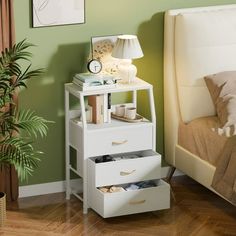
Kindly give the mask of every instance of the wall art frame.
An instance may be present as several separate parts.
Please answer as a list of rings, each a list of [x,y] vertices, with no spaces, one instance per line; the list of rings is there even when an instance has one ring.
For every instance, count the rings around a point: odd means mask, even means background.
[[[116,35],[95,36],[91,37],[91,48],[90,59],[97,59],[101,61],[102,65],[102,72],[104,73],[113,74],[113,75],[117,73],[118,67],[121,62],[121,60],[113,57],[111,55],[118,36],[122,35],[120,34]]]
[[[62,25],[81,24],[85,23],[85,0],[32,0],[33,22],[33,24],[32,24],[34,28],[39,27],[55,26]]]

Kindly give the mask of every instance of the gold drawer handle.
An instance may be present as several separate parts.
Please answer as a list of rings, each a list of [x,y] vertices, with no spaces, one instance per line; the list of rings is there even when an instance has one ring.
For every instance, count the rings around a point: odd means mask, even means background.
[[[120,174],[122,176],[126,176],[131,174],[135,172],[137,170],[133,170],[129,172],[121,171]]]
[[[112,145],[120,145],[124,144],[128,142],[128,140],[123,140],[125,141],[114,141],[113,140]]]
[[[146,200],[141,200],[139,201],[130,201],[129,204],[132,205],[142,204],[146,202]]]

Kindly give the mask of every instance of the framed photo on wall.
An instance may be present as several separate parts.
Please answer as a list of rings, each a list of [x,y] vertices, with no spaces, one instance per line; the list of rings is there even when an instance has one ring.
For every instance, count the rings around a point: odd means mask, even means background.
[[[85,23],[85,0],[32,0],[33,2],[32,7],[33,5],[33,27],[56,26],[56,25],[79,24]]]

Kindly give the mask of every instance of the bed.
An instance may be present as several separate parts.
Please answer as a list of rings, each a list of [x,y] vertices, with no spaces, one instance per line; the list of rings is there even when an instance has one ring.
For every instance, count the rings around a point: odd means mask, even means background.
[[[204,76],[224,71],[231,71],[236,70],[236,4],[232,5],[225,5],[195,8],[170,10],[166,12],[165,17],[164,48],[164,113],[165,159],[171,166],[175,167],[206,187],[222,196],[211,187],[216,170],[216,166],[210,161],[202,159],[195,153],[188,150],[184,145],[180,145],[178,137],[181,124],[187,124],[202,117],[216,117],[216,111],[210,95],[204,80]]]

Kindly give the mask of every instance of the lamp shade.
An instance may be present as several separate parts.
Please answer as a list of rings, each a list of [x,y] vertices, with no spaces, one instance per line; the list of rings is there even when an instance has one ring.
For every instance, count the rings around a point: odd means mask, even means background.
[[[112,52],[112,56],[116,58],[123,59],[132,59],[139,58],[143,57],[143,53],[137,37],[138,36],[132,35],[120,35],[122,36],[118,36],[118,37],[113,50]]]

